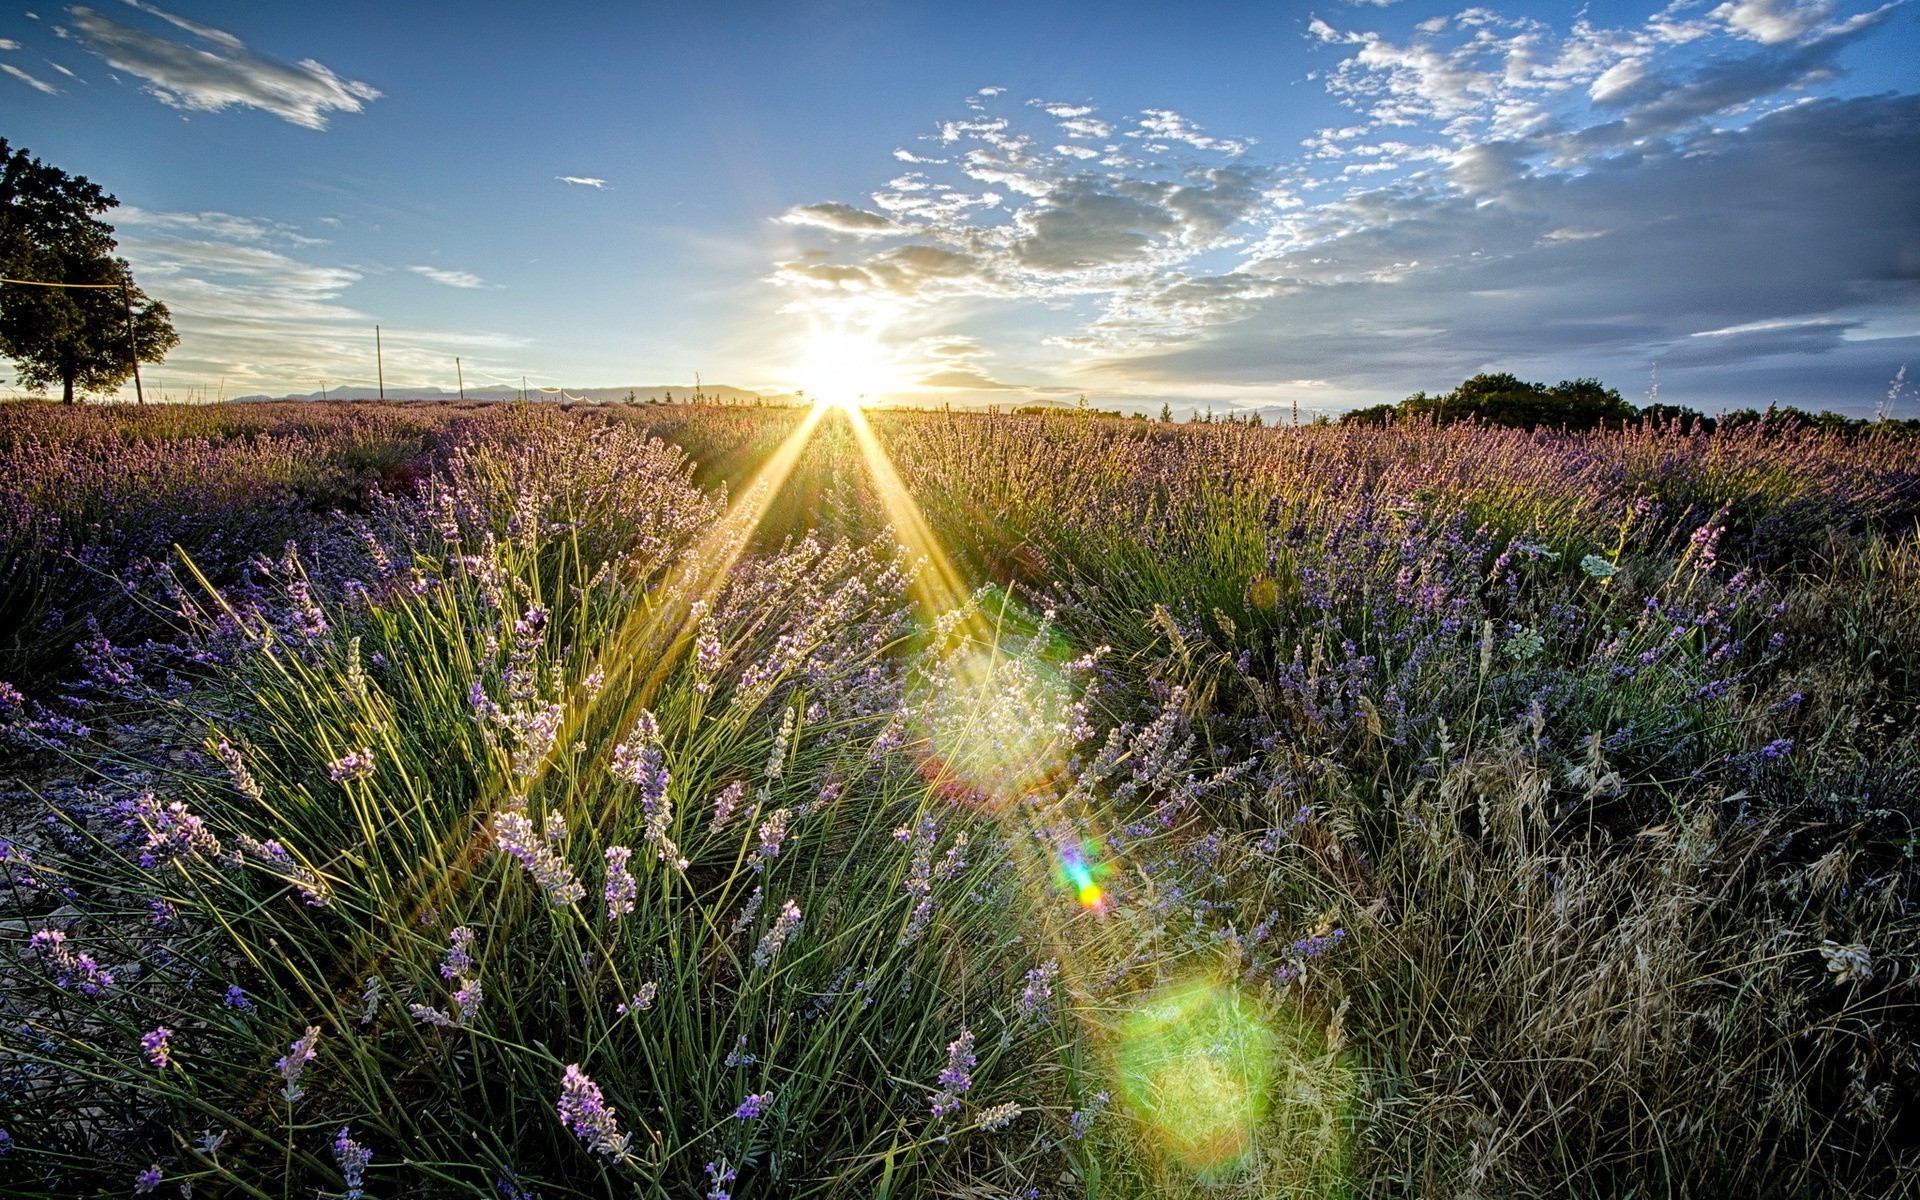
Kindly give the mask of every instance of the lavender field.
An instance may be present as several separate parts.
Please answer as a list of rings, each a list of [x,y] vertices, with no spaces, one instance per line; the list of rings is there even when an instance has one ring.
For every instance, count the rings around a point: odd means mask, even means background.
[[[1303,427],[790,408],[358,404],[0,408],[0,1194],[294,1197],[1352,1197],[1920,1196],[1920,439],[1769,426],[1547,433],[1465,424]]]

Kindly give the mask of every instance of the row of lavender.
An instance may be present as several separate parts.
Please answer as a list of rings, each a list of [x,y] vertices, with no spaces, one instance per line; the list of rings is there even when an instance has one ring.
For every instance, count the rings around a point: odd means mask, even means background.
[[[1805,1192],[1910,1188],[1916,1037],[1909,882],[1920,562],[1910,531],[1920,473],[1909,449],[1765,435],[1544,437],[1488,430],[1301,431],[912,416],[876,420],[883,445],[969,575],[1007,585],[925,625],[845,430],[823,428],[790,487],[812,501],[751,531],[727,520],[680,453],[630,431],[631,414],[492,412],[447,435],[461,447],[363,516],[322,517],[226,587],[158,568],[137,585],[173,634],[135,649],[93,637],[64,700],[4,693],[1,723],[32,786],[10,802],[0,1175],[35,1188],[535,1194],[1259,1194],[1624,1191],[1638,1180],[1685,1192],[1786,1179]],[[796,415],[672,409],[637,418],[734,476],[772,450]]]

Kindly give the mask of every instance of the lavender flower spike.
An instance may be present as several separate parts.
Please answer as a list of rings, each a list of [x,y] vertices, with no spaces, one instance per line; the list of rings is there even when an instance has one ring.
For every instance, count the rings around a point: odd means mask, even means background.
[[[283,1096],[289,1104],[299,1100],[305,1091],[299,1084],[300,1076],[309,1062],[316,1056],[316,1045],[322,1029],[318,1026],[308,1026],[301,1038],[292,1043],[288,1054],[277,1061],[275,1066],[283,1081]]]
[[[607,848],[604,853],[607,869],[603,895],[607,906],[607,919],[610,923],[618,920],[620,916],[633,912],[637,895],[637,882],[629,868],[633,850],[627,847],[616,845]]]
[[[752,967],[762,967],[768,965],[775,960],[786,942],[802,922],[802,912],[790,898],[783,905],[773,924],[763,936],[751,959]]]
[[[614,1158],[625,1156],[629,1143],[629,1136],[620,1132],[614,1109],[606,1104],[600,1088],[581,1071],[578,1064],[570,1064],[565,1069],[562,1081],[562,1091],[556,1106],[557,1112],[566,1128],[584,1141],[592,1151]]]
[[[364,1172],[372,1158],[372,1152],[352,1139],[349,1126],[341,1126],[333,1145],[334,1155],[346,1185],[345,1200],[364,1200]]]
[[[336,782],[345,782],[366,778],[374,774],[375,764],[370,748],[363,748],[346,754],[329,764],[329,778]]]

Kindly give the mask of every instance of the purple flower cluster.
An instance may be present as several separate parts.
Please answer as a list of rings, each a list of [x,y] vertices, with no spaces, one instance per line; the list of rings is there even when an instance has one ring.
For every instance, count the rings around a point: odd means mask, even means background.
[[[364,1200],[364,1173],[372,1160],[371,1150],[363,1146],[352,1138],[350,1127],[342,1125],[333,1142],[334,1157],[346,1187],[344,1200]]]
[[[756,873],[762,871],[766,865],[780,854],[783,843],[788,833],[792,815],[792,811],[785,807],[774,810],[762,821],[756,833],[758,845],[749,856],[749,866]]]
[[[751,1120],[759,1118],[772,1098],[772,1092],[749,1094],[744,1098],[733,1113],[733,1118],[741,1120]]]
[[[446,956],[439,968],[442,978],[450,980],[469,974],[474,970],[471,954],[475,936],[471,927],[460,925],[449,931],[449,945]]]
[[[172,1064],[170,1039],[173,1031],[164,1026],[160,1026],[143,1035],[140,1040],[143,1052],[150,1064],[157,1069],[165,1069]]]
[[[1059,964],[1057,959],[1050,959],[1026,973],[1022,990],[1015,1003],[1016,1018],[1023,1021],[1045,1022],[1049,1017],[1048,1007],[1053,995],[1053,984],[1058,976]]]
[[[615,922],[623,915],[634,912],[638,892],[637,883],[629,868],[632,855],[632,848],[616,845],[605,849],[606,877],[603,891],[608,922]]]
[[[792,899],[787,899],[783,904],[773,923],[762,937],[751,959],[752,967],[759,968],[768,966],[775,960],[790,937],[800,927],[802,920],[801,910]]]
[[[114,975],[100,967],[89,953],[75,951],[67,945],[67,936],[63,931],[43,927],[30,937],[29,945],[54,972],[56,986],[62,989],[72,989],[89,996],[97,995],[114,984]]]
[[[336,782],[348,782],[370,777],[375,772],[375,764],[370,747],[351,751],[329,764],[329,778]]]
[[[629,1145],[629,1136],[620,1131],[615,1110],[606,1104],[600,1087],[582,1072],[578,1064],[570,1064],[565,1068],[556,1109],[564,1126],[582,1140],[594,1152],[612,1158],[624,1157]]]
[[[283,1098],[291,1105],[304,1095],[304,1087],[299,1083],[304,1070],[317,1055],[317,1043],[321,1033],[320,1026],[308,1026],[302,1036],[290,1045],[289,1053],[276,1061],[275,1068],[281,1078]]]
[[[660,858],[679,870],[688,864],[669,835],[672,822],[672,806],[668,791],[671,776],[666,766],[657,718],[650,711],[642,710],[625,740],[616,747],[611,769],[615,776],[635,786],[640,793],[646,839],[654,845]]]
[[[119,802],[123,825],[135,835],[145,834],[139,846],[139,862],[143,868],[152,869],[175,859],[191,857],[217,858],[221,852],[220,841],[206,827],[203,820],[189,811],[184,803],[178,800],[163,803],[150,792]]]
[[[948,1046],[948,1059],[938,1078],[940,1090],[931,1099],[931,1113],[936,1118],[946,1117],[959,1110],[962,1096],[974,1086],[971,1072],[976,1064],[974,1049],[974,1036],[969,1028]]]
[[[567,833],[566,821],[559,813],[549,814],[544,830],[537,835],[530,819],[521,811],[504,811],[494,815],[491,825],[495,848],[518,861],[543,889],[554,907],[567,907],[584,899],[586,891],[559,854],[560,845]]]

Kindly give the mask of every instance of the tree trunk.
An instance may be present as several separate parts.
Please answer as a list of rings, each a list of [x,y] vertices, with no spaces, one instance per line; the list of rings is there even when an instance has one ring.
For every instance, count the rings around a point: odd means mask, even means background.
[[[75,403],[74,386],[74,374],[70,371],[63,375],[63,403],[70,405]]]

